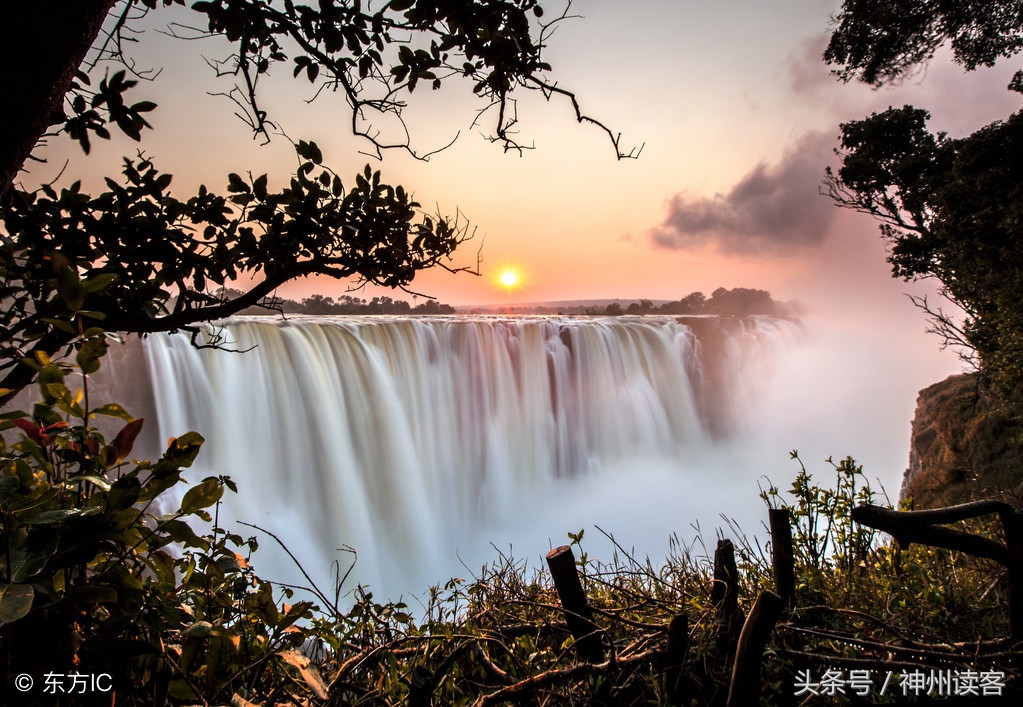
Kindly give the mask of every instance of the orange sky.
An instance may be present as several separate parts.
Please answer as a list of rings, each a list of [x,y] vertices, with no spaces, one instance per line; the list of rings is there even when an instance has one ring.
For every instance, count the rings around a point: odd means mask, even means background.
[[[577,91],[584,110],[622,133],[623,146],[644,145],[640,159],[617,161],[607,137],[597,128],[576,124],[566,102],[545,103],[535,93],[520,98],[521,141],[537,147],[519,156],[489,144],[472,125],[476,108],[467,86],[417,91],[410,99],[409,122],[415,146],[426,152],[460,136],[453,146],[422,163],[393,151],[380,163],[358,152],[366,146],[351,136],[344,104],[330,94],[309,105],[313,90],[281,67],[264,86],[263,101],[271,116],[292,138],[317,140],[328,162],[345,178],[370,163],[391,183],[403,183],[429,211],[466,214],[476,231],[450,265],[474,267],[482,244],[482,277],[436,271],[417,277],[414,289],[455,305],[603,298],[677,299],[697,289],[708,293],[719,286],[764,288],[782,300],[797,299],[824,312],[844,308],[846,299],[872,303],[886,317],[893,312],[924,325],[902,293],[927,290],[891,280],[875,225],[867,217],[840,212],[817,193],[841,123],[905,101],[932,110],[935,127],[963,135],[1018,108],[1017,96],[1004,89],[1014,68],[1008,65],[967,74],[943,58],[898,87],[875,90],[837,83],[820,60],[835,0],[699,2],[579,0],[572,8],[580,17],[562,25],[550,41],[547,56],[561,85]],[[152,30],[190,13],[176,8],[152,13],[134,55],[137,65],[162,69],[154,82],[136,88],[137,98],[159,102],[142,146],[183,194],[202,183],[223,190],[227,172],[271,173],[271,180],[284,179],[295,164],[290,145],[283,138],[261,147],[234,115],[230,101],[211,94],[231,86],[215,79],[202,57],[222,54],[215,43],[178,41]],[[121,137],[108,143],[98,140],[89,158],[67,142],[56,141],[46,153],[51,162],[22,175],[26,186],[48,179],[69,159],[68,173],[98,187],[101,174],[116,174],[122,154],[133,154],[139,145]],[[282,294],[298,298],[314,292],[338,296],[352,284],[319,279],[290,285]],[[510,293],[497,282],[505,267],[514,267],[521,279]]]
[[[461,133],[459,141],[424,164],[395,151],[378,163],[359,153],[339,98],[328,94],[309,106],[312,89],[281,71],[267,83],[262,97],[271,115],[294,139],[314,139],[341,176],[352,175],[369,162],[382,169],[386,179],[410,188],[428,211],[463,212],[476,229],[476,240],[466,243],[451,265],[473,267],[482,242],[482,277],[433,272],[416,279],[415,290],[454,304],[594,298],[678,298],[694,290],[741,286],[769,289],[778,299],[806,299],[837,279],[851,279],[899,298],[906,286],[888,281],[882,248],[870,219],[837,213],[816,192],[840,123],[904,101],[930,108],[939,127],[964,134],[1017,108],[1013,95],[1004,90],[1012,66],[967,74],[945,61],[935,61],[926,72],[898,87],[876,91],[835,82],[819,59],[836,2],[636,2],[625,4],[577,1],[572,10],[583,17],[564,24],[551,40],[547,56],[561,84],[578,92],[584,110],[622,133],[623,146],[645,145],[639,160],[616,161],[609,141],[598,129],[574,123],[568,104],[523,95],[519,105],[522,141],[537,148],[522,155],[504,153],[471,127],[476,107],[464,86],[412,95],[410,120],[415,146],[428,151]],[[215,80],[201,57],[219,54],[215,44],[178,41],[149,30],[135,52],[138,65],[163,69],[154,83],[137,88],[138,96],[159,102],[143,147],[183,191],[203,182],[221,189],[228,171],[286,175],[294,162],[289,144],[281,138],[265,148],[253,141],[225,98],[207,95],[230,87]],[[69,174],[98,175],[116,172],[121,154],[132,154],[138,146],[121,139],[98,144],[88,159],[64,142],[53,145],[50,167],[33,167],[24,183],[46,178],[69,157]],[[680,236],[664,225],[672,214],[690,217],[696,212],[713,217],[710,231]],[[348,284],[323,280],[294,284],[283,295],[344,294]],[[758,170],[764,196],[759,202],[735,191]],[[505,265],[519,270],[520,283],[510,294],[496,282]],[[145,21],[156,28],[177,17],[161,10]]]

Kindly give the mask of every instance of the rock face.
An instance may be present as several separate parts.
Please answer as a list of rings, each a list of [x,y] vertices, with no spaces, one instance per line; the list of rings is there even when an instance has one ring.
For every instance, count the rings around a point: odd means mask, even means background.
[[[911,501],[914,508],[932,508],[985,498],[1001,498],[1012,501],[1023,489],[1023,431],[1018,423],[999,410],[981,390],[974,373],[952,376],[919,392],[912,428],[909,467],[905,473],[900,497]]]

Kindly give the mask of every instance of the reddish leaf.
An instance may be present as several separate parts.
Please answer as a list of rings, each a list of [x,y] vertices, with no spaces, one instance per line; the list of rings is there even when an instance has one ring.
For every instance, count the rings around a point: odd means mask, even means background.
[[[19,428],[33,441],[38,445],[43,446],[43,441],[38,426],[29,420],[23,418],[12,421]]]
[[[130,453],[135,440],[141,429],[145,418],[139,418],[128,423],[119,431],[112,442],[112,446],[117,450],[118,456],[118,461],[125,459]]]

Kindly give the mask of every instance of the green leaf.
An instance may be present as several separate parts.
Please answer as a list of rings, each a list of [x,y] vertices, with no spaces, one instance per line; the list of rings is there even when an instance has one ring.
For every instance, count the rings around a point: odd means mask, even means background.
[[[106,313],[100,311],[90,310],[80,310],[76,313],[82,317],[86,317],[98,320],[102,320],[106,318]]]
[[[72,326],[71,324],[65,321],[53,318],[41,318],[42,322],[46,323],[55,328],[73,335],[77,334],[76,330]]]
[[[30,585],[10,584],[0,584],[0,625],[6,625],[18,620],[28,614],[31,609],[34,598],[34,590]]]
[[[26,546],[12,551],[10,559],[11,579],[15,582],[25,582],[45,567],[49,560],[57,550],[59,543],[59,539],[57,533],[48,528],[38,528],[29,534],[29,539]]]
[[[107,513],[111,513],[128,508],[136,502],[139,496],[141,488],[140,483],[136,477],[132,476],[124,476],[117,480],[112,486],[107,498],[106,509]]]
[[[85,280],[82,284],[82,288],[85,293],[92,293],[103,289],[117,280],[118,276],[113,273],[101,273]]]
[[[181,543],[187,547],[194,547],[205,548],[207,545],[194,531],[188,524],[181,520],[177,519],[171,519],[163,522],[159,525],[160,530],[167,533],[171,538],[175,542]]]
[[[191,464],[205,440],[202,436],[195,432],[191,431],[171,441],[164,455],[165,460],[186,468]]]
[[[87,482],[91,483],[104,491],[109,491],[111,487],[111,482],[107,479],[103,477],[94,475],[76,475],[67,478],[67,484],[73,484]]]
[[[108,403],[94,408],[91,412],[92,415],[101,415],[118,418],[130,422],[134,419],[132,415],[127,412],[122,406],[116,403]]]
[[[93,338],[82,341],[76,354],[76,362],[83,374],[90,375],[97,372],[100,368],[100,360],[107,352],[109,345],[105,338]]]
[[[224,489],[219,479],[211,477],[206,479],[198,485],[189,490],[184,496],[181,503],[181,514],[191,514],[215,504],[222,497]]]

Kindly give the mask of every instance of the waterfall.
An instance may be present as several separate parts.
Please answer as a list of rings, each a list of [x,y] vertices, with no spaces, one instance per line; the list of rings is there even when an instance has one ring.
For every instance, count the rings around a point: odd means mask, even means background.
[[[347,545],[358,550],[357,580],[393,591],[421,590],[457,570],[450,559],[495,524],[512,523],[544,492],[560,492],[583,479],[618,473],[636,460],[667,459],[683,472],[718,440],[743,429],[742,412],[768,372],[775,352],[793,339],[799,325],[777,318],[620,317],[599,319],[459,317],[411,318],[381,317],[264,319],[236,318],[216,327],[228,347],[245,353],[195,348],[186,335],[151,335],[144,344],[163,438],[195,429],[208,439],[194,467],[193,478],[228,474],[239,486],[239,495],[227,494],[222,516],[256,524],[280,536],[308,572],[324,578],[333,560],[348,561],[337,549]],[[263,537],[255,566],[263,576],[296,575],[286,561],[261,557],[269,541]],[[549,531],[560,541],[564,528]]]

